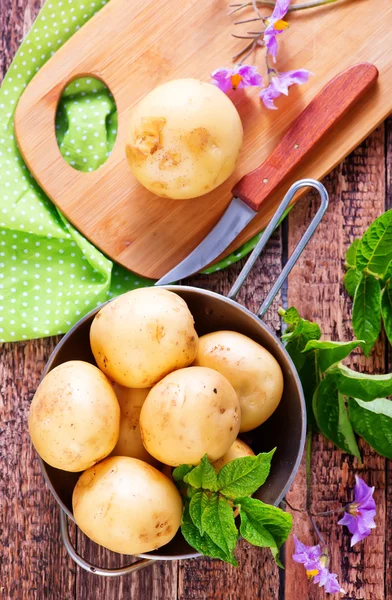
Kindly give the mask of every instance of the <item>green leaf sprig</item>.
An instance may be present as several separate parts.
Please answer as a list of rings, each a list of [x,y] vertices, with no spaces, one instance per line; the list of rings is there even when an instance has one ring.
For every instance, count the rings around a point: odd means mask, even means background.
[[[239,534],[234,518],[238,513],[240,521],[240,535],[253,545],[270,548],[277,563],[282,566],[279,560],[279,549],[286,540],[292,528],[292,516],[278,508],[249,497],[264,484],[269,474],[275,449],[270,452],[236,459],[225,465],[217,475],[206,454],[198,466],[181,465],[173,471],[173,477],[183,497],[184,507],[181,530],[186,541],[199,552],[207,556],[220,559],[233,565],[238,566],[234,554]]]
[[[346,258],[346,272],[344,283],[347,292],[353,299],[353,313],[352,322],[355,335],[365,341],[364,350],[365,356],[369,355],[380,334],[382,321],[389,341],[392,345],[392,210],[389,210],[376,219],[370,226],[361,239],[356,239],[347,251]]]
[[[341,363],[356,347],[369,348],[369,341],[357,340],[346,342],[320,341],[321,331],[318,325],[301,318],[296,308],[290,308],[285,312],[282,308],[279,312],[288,326],[282,338],[299,374],[303,387],[307,408],[309,429],[315,431],[319,430],[341,449],[360,458],[358,446],[355,434],[361,436],[381,455],[392,458],[392,401],[385,397],[392,395],[392,374],[382,375],[370,375],[354,371]]]

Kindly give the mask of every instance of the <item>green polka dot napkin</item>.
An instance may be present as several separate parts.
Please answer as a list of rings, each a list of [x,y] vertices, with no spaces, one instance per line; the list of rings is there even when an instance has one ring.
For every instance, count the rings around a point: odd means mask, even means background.
[[[19,97],[36,72],[66,40],[100,9],[107,1],[48,0],[42,9],[30,32],[22,44],[0,88],[0,342],[15,341],[64,333],[87,312],[108,298],[139,286],[152,285],[151,281],[138,277],[110,261],[75,230],[45,195],[31,176],[19,153],[14,137],[13,116]],[[96,169],[104,163],[113,146],[117,130],[117,117],[113,99],[104,85],[92,79],[84,78],[69,85],[62,98],[56,121],[56,131],[60,149],[65,160],[75,168],[84,171]],[[234,262],[249,252],[256,242],[256,237],[226,259],[206,272],[214,272]]]

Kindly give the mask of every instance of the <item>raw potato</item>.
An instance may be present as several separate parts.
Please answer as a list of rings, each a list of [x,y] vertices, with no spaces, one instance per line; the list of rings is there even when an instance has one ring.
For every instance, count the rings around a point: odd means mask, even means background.
[[[164,475],[150,465],[137,459],[128,457],[109,457],[82,474],[75,487],[73,494],[73,511],[76,523],[89,538],[112,551],[124,554],[138,554],[154,550],[168,543],[175,535],[181,523],[183,505],[181,497],[174,484]]]
[[[235,107],[226,95],[214,85],[193,79],[181,79],[168,82],[157,87],[144,97],[132,110],[129,126],[126,149],[127,158],[132,171],[140,183],[158,196],[176,199],[185,199],[199,196],[212,190],[221,184],[233,173],[242,144],[243,132],[241,120]]]
[[[212,369],[201,367],[191,367],[176,371],[170,374],[152,388],[143,405],[140,416],[140,427],[144,445],[150,454],[166,465],[177,466],[183,463],[197,465],[206,453],[211,462],[223,456],[237,437],[241,418],[239,401],[233,388],[226,378]]]
[[[158,461],[151,456],[144,447],[142,442],[139,425],[140,412],[145,399],[149,391],[149,388],[127,388],[115,383],[113,388],[116,394],[121,410],[119,439],[114,449],[111,454],[113,456],[126,456],[136,458],[144,461],[154,466],[158,466]]]
[[[119,438],[120,408],[111,384],[104,374],[95,366],[83,361],[69,361],[58,366],[49,372],[41,382],[31,403],[28,424],[32,441],[38,453],[45,462],[52,466],[66,471],[77,472],[87,469],[111,453]]]
[[[212,464],[212,465],[217,473],[220,471],[223,466],[227,464],[233,460],[247,456],[254,456],[253,450],[244,442],[238,438],[237,438],[233,444],[225,454],[219,459]]]
[[[95,317],[90,330],[90,341],[93,354],[100,369],[113,381],[130,388],[149,388],[171,371],[191,365],[196,356],[198,344],[198,337],[194,327],[194,321],[185,301],[181,297],[174,293],[159,287],[137,289],[123,294],[104,306]]]
[[[283,391],[283,374],[277,361],[266,349],[246,336],[232,331],[218,331],[206,335],[200,338],[198,354],[194,364],[215,369],[228,379],[238,394],[241,406],[241,422],[240,431],[244,432],[254,429],[266,421],[276,409],[281,399]]]

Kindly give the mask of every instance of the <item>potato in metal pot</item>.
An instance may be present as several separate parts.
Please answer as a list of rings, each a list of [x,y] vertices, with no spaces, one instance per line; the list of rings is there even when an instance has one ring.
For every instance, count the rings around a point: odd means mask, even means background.
[[[175,293],[158,287],[134,289],[122,295],[105,305],[96,315],[90,328],[90,340],[92,351],[98,366],[111,380],[130,388],[149,388],[170,372],[190,365],[196,357],[198,342],[198,337],[194,327],[194,320],[185,301]]]
[[[110,456],[126,456],[136,458],[144,461],[154,466],[158,466],[158,461],[149,454],[143,445],[139,426],[140,412],[145,399],[149,392],[149,388],[126,388],[118,384],[114,384],[114,390],[120,405],[121,412],[120,425],[120,432],[118,441]]]
[[[221,470],[221,468],[233,460],[244,457],[249,456],[254,456],[253,450],[244,442],[238,438],[237,438],[233,444],[225,454],[221,458],[216,461],[212,463],[212,465],[217,473]]]
[[[181,524],[183,506],[181,497],[173,482],[149,464],[134,458],[126,457],[109,457],[83,473],[76,484],[73,494],[73,511],[76,523],[89,538],[112,551],[124,554],[139,554],[154,550],[168,543],[175,535]]]
[[[244,432],[254,429],[266,421],[276,409],[281,399],[283,391],[283,376],[282,371],[276,359],[264,347],[242,334],[232,331],[217,331],[201,337],[199,343],[199,350],[194,364],[215,369],[228,379],[238,394],[241,406],[241,422],[240,431]]]
[[[173,372],[168,375],[151,389],[143,405],[140,416],[140,426],[143,443],[150,454],[166,465],[177,466],[183,463],[197,465],[206,453],[210,461],[214,461],[224,455],[233,443],[237,436],[241,419],[240,404],[236,393],[229,381],[219,373],[209,368],[199,367],[190,367]]]
[[[59,365],[48,373],[41,382],[33,398],[30,408],[28,423],[31,439],[38,453],[45,462],[52,466],[66,471],[75,472],[85,470],[110,454],[117,442],[119,436],[120,416],[120,407],[111,383],[97,367],[84,361],[70,361]]]
[[[235,107],[229,98],[214,85],[189,78],[170,81],[159,86],[146,95],[131,111],[126,147],[126,153],[131,170],[139,182],[158,196],[176,199],[185,199],[199,196],[213,190],[227,179],[233,172],[242,146],[243,132],[241,120]]]

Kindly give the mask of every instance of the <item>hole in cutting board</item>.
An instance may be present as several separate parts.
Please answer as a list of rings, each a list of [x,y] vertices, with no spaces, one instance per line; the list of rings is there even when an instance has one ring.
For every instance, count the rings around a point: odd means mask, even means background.
[[[76,170],[87,172],[95,171],[106,162],[114,146],[117,135],[117,112],[115,100],[108,87],[101,81],[92,77],[83,77],[71,82],[64,90],[56,112],[56,137],[60,151],[66,162]]]

